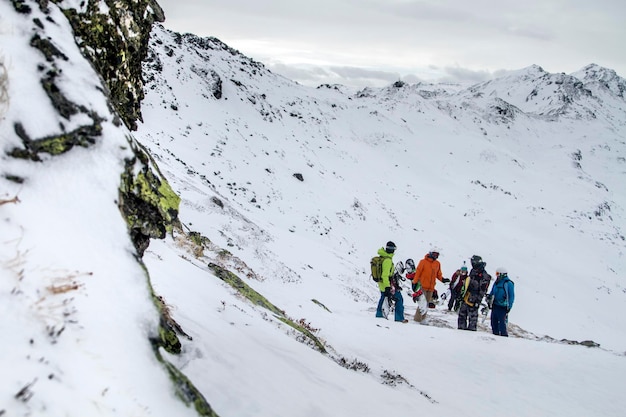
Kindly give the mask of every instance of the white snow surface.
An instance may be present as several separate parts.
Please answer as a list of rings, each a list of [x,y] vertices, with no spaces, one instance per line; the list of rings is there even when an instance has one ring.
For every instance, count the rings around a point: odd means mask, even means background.
[[[33,139],[58,133],[62,122],[68,131],[86,121],[57,116],[41,89],[36,65],[46,59],[29,44],[33,16],[18,15],[8,2],[0,3],[0,78],[6,75],[8,100],[0,107],[0,305],[3,338],[0,347],[0,416],[183,416],[197,413],[178,398],[164,367],[156,360],[148,340],[157,331],[158,313],[151,301],[148,280],[191,340],[181,336],[182,353],[164,355],[191,380],[219,416],[308,416],[409,415],[622,416],[626,407],[620,381],[626,371],[625,258],[626,105],[623,78],[592,65],[573,75],[550,74],[533,65],[514,76],[474,86],[401,85],[355,92],[340,86],[304,87],[276,75],[217,41],[173,34],[155,25],[146,74],[143,120],[136,133],[114,125],[94,69],[81,57],[63,14],[50,3],[55,24],[46,24],[48,36],[67,57],[57,84],[69,98],[104,115],[102,141],[36,162],[12,158],[8,152],[21,145],[14,126],[19,121]],[[475,333],[456,330],[456,316],[439,304],[424,324],[402,324],[373,317],[379,291],[367,273],[369,259],[390,239],[399,246],[394,260],[421,259],[432,244],[440,247],[443,272],[447,278],[474,254],[482,255],[492,276],[497,266],[505,266],[515,283],[516,301],[510,317],[511,338],[492,336],[486,320]],[[138,262],[116,199],[125,157],[129,157],[128,134],[147,147],[181,199],[180,217],[184,231],[196,231],[212,241],[200,257],[192,252],[181,230],[151,243],[143,258],[149,277]],[[272,313],[246,299],[210,271],[209,262],[225,266],[293,319],[307,325],[327,348],[323,354]],[[406,317],[411,319],[416,307],[405,295]],[[587,340],[601,344],[596,349],[566,342]]]

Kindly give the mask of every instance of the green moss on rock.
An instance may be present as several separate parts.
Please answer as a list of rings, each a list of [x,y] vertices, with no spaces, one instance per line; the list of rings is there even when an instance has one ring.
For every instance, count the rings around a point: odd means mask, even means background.
[[[167,232],[172,230],[173,226],[178,224],[178,215],[180,198],[172,189],[164,177],[160,173],[145,150],[130,137],[129,143],[133,151],[134,157],[126,161],[126,167],[121,177],[119,206],[127,222],[133,242],[140,257],[148,246],[150,238],[164,238]]]
[[[14,129],[17,135],[22,140],[23,148],[14,148],[6,153],[14,158],[27,159],[35,161],[41,161],[40,153],[46,153],[53,156],[62,154],[69,151],[75,146],[88,147],[96,143],[96,138],[100,136],[102,131],[100,119],[93,115],[94,123],[91,125],[82,126],[72,131],[58,134],[37,139],[31,139],[26,132],[24,126],[20,123],[15,123]]]
[[[311,340],[320,352],[326,353],[326,349],[319,339],[315,336],[307,329],[300,325],[296,323],[292,320],[286,317],[278,317],[278,319],[298,331],[305,335],[307,338]]]
[[[192,231],[190,231],[187,235],[194,244],[198,246],[203,247],[209,244],[210,244],[210,239],[204,236],[198,232]]]
[[[332,313],[324,304],[319,301],[315,299],[312,299],[311,301],[330,313]]]
[[[188,406],[193,406],[200,416],[215,417],[219,416],[212,409],[210,405],[201,393],[185,375],[173,365],[164,358],[160,351],[160,347],[172,354],[179,354],[181,351],[181,344],[176,331],[191,339],[170,316],[168,309],[163,299],[155,294],[153,289],[148,279],[151,294],[155,305],[159,311],[160,317],[158,332],[159,332],[158,338],[150,339],[156,359],[164,365],[172,381],[176,391],[176,395]],[[148,271],[142,261],[141,264],[148,277]]]
[[[233,287],[242,295],[253,303],[267,309],[276,315],[279,320],[301,333],[313,342],[320,352],[326,353],[326,349],[319,339],[312,334],[309,330],[296,323],[286,315],[284,311],[280,309],[270,302],[263,296],[243,282],[237,275],[213,263],[209,263],[208,266],[216,275],[219,278]]]
[[[180,354],[182,346],[180,341],[174,330],[170,327],[166,321],[162,317],[159,327],[159,337],[161,342],[160,345],[168,352],[172,354]]]
[[[177,396],[187,405],[192,405],[200,416],[211,417],[218,417],[218,414],[214,412],[211,406],[202,394],[186,376],[173,365],[164,359],[160,353],[156,350],[157,359],[164,364],[175,387]]]
[[[88,0],[84,9],[79,11],[73,8],[63,10],[73,29],[77,42],[83,53],[91,62],[103,78],[110,93],[111,102],[129,129],[136,130],[137,120],[141,120],[141,102],[143,98],[142,63],[147,54],[149,37],[152,25],[156,21],[164,21],[164,13],[155,0],[138,0],[130,1],[104,0],[108,8],[103,8],[100,1]],[[52,0],[62,8],[64,3],[59,0]]]
[[[274,305],[263,296],[243,282],[238,276],[231,272],[214,263],[209,263],[208,266],[216,275],[219,278],[233,287],[242,295],[256,305],[258,305],[270,311],[279,316],[284,316],[285,312]]]
[[[195,257],[199,259],[204,256],[204,249],[208,247],[211,243],[209,239],[198,232],[191,231],[186,235],[188,240],[193,246],[192,251]]]

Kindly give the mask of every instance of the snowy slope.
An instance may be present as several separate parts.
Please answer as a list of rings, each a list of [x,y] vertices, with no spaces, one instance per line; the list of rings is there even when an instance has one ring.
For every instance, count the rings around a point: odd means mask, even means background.
[[[536,333],[621,344],[622,335],[603,327],[617,319],[610,308],[621,304],[624,290],[619,271],[623,269],[625,195],[623,191],[624,111],[601,107],[606,117],[587,120],[563,116],[551,121],[534,112],[517,107],[518,116],[501,124],[481,98],[467,104],[457,99],[475,90],[489,91],[483,85],[426,99],[417,86],[391,87],[360,97],[339,89],[323,87],[315,89],[294,85],[220,44],[199,48],[197,37],[173,35],[156,28],[152,45],[162,71],[147,70],[148,86],[140,135],[172,176],[185,201],[189,202],[191,228],[209,236],[223,234],[221,244],[231,243],[233,252],[249,250],[269,255],[246,260],[263,278],[300,281],[306,264],[313,267],[312,276],[331,275],[351,291],[376,297],[376,289],[365,281],[365,267],[372,252],[390,238],[398,244],[400,257],[421,258],[431,243],[442,247],[444,273],[448,275],[475,252],[483,256],[492,270],[504,264],[519,281],[520,300],[532,298],[533,302],[520,302],[514,321]],[[527,76],[493,80],[491,87],[504,91],[519,91],[532,88],[538,67],[529,67]],[[196,73],[211,70],[222,80],[221,99],[206,93],[206,80]],[[585,316],[567,324],[554,315],[554,299],[562,299],[558,309],[564,317],[580,316],[579,305],[587,305]],[[597,93],[571,98],[581,109],[598,105]],[[210,202],[216,196],[229,208],[225,211]],[[617,120],[613,125],[603,122],[610,116]],[[293,239],[299,243],[286,245],[283,239]],[[337,269],[330,259],[344,265]],[[302,183],[292,176],[301,173]],[[232,211],[243,218],[233,220]],[[283,278],[287,269],[293,277]]]
[[[450,416],[468,408],[484,415],[507,409],[509,415],[621,415],[615,384],[624,365],[624,319],[618,312],[626,294],[623,282],[624,256],[624,100],[590,80],[546,73],[534,66],[486,84],[468,87],[399,84],[355,93],[341,86],[302,87],[274,74],[216,40],[173,34],[156,27],[145,72],[148,82],[143,106],[144,122],[137,132],[183,198],[181,217],[187,229],[208,237],[217,248],[197,258],[189,251],[180,254],[177,267],[169,254],[179,240],[153,243],[145,257],[157,289],[173,306],[174,316],[195,337],[180,360],[206,392],[212,392],[215,408],[231,415],[351,415],[384,413],[392,403],[398,415],[413,415],[416,407]],[[487,321],[476,335],[456,331],[455,316],[439,308],[426,326],[382,322],[373,318],[378,292],[366,273],[368,259],[389,239],[399,244],[396,259],[421,258],[432,244],[442,248],[441,264],[447,277],[475,252],[484,257],[492,274],[496,266],[506,265],[516,283],[517,299],[510,330],[517,338],[502,341],[488,334]],[[225,283],[206,282],[209,262],[227,266],[297,321],[302,318],[331,349],[326,356],[306,354],[279,335],[290,330],[251,305],[241,302]],[[336,370],[336,360],[368,365],[367,378]],[[555,343],[560,340],[600,342],[600,350]],[[451,392],[451,386],[472,386],[479,383],[481,395],[471,389]],[[391,391],[371,384],[373,380],[393,385],[403,380]],[[415,310],[407,296],[407,316]],[[535,89],[529,104],[521,99]]]

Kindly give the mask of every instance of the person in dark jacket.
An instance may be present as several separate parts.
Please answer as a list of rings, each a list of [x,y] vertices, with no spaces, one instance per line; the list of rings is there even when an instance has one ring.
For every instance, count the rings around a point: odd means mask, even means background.
[[[463,266],[457,270],[453,274],[449,285],[450,291],[450,298],[448,302],[448,310],[451,311],[451,310],[458,311],[460,307],[462,301],[461,292],[463,285],[468,275],[468,271],[467,267],[464,262]]]
[[[496,280],[488,297],[488,302],[491,308],[491,325],[493,334],[508,337],[507,325],[508,321],[508,314],[511,310],[515,299],[514,288],[514,283],[509,279],[507,269],[500,266],[496,271]]]
[[[479,255],[474,255],[471,259],[472,268],[466,281],[466,285],[463,289],[463,300],[459,309],[458,322],[458,329],[476,331],[480,304],[487,291],[492,277],[485,271],[486,264]]]

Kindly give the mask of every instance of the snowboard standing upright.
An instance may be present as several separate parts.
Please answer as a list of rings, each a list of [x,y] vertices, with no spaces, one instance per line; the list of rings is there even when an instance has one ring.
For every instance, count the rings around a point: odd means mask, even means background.
[[[414,321],[421,322],[426,317],[428,310],[428,304],[426,298],[426,296],[422,293],[419,282],[417,285],[412,285],[411,290],[407,294],[412,297],[417,306],[416,312],[414,316]],[[407,268],[407,273],[406,277],[412,280],[415,274],[416,267],[414,260],[410,258],[406,260],[405,264]]]
[[[426,318],[428,311],[428,303],[425,295],[421,291],[420,287],[417,292],[420,293],[416,299],[417,308],[414,317],[414,321],[421,322]]]

